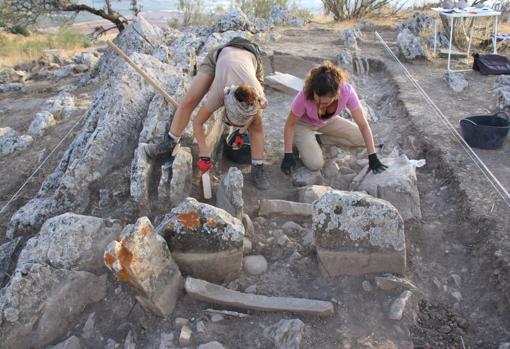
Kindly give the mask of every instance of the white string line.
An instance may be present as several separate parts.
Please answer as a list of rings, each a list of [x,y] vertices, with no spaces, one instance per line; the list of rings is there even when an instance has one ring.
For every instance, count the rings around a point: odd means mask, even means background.
[[[0,211],[0,214],[3,213],[10,203],[16,199],[19,194],[23,189],[37,173],[43,166],[51,156],[57,149],[65,140],[78,125],[82,120],[87,113],[85,112],[77,121],[73,126],[64,136],[60,141],[52,150],[40,164],[34,171],[25,181],[21,186],[14,194],[8,202],[4,205]]]
[[[412,75],[393,52],[377,31],[375,34],[392,57],[403,69],[409,79],[422,95],[425,99],[434,109],[439,116],[441,120],[447,127],[457,141],[461,144],[468,155],[475,164],[481,171],[504,201],[510,209],[510,195],[494,174],[489,170],[485,164],[472,149],[433,101],[423,89],[420,84],[416,81]]]

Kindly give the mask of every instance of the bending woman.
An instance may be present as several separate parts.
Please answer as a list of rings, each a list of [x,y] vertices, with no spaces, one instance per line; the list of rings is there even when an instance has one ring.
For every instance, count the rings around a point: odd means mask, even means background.
[[[250,135],[252,163],[251,172],[251,180],[258,189],[262,190],[267,189],[269,185],[263,170],[264,148],[264,137],[262,119],[262,111],[267,105],[262,85],[263,81],[263,68],[261,62],[259,49],[257,45],[243,38],[237,37],[225,45],[211,49],[199,68],[198,72],[185,96],[176,111],[169,130],[163,142],[156,144],[145,144],[144,149],[146,154],[150,159],[158,161],[169,158],[183,131],[189,122],[192,112],[207,93],[207,99],[201,107],[193,121],[193,129],[200,153],[200,158],[197,165],[202,174],[212,168],[211,155],[205,141],[204,124],[219,107],[225,106],[224,120],[226,124],[239,128],[249,125],[248,130]]]
[[[348,147],[359,147],[366,146],[368,153],[369,169],[378,174],[388,167],[381,163],[376,155],[372,131],[364,115],[357,95],[353,87],[347,83],[347,73],[329,61],[326,61],[319,66],[311,70],[305,79],[303,90],[298,93],[293,102],[284,129],[284,158],[280,168],[285,174],[289,174],[296,164],[292,151],[293,143],[297,147],[302,161],[309,170],[320,170],[324,164],[323,154],[315,133],[320,133],[320,142],[324,144],[331,144]],[[346,106],[349,109],[355,123],[342,118],[340,114]]]

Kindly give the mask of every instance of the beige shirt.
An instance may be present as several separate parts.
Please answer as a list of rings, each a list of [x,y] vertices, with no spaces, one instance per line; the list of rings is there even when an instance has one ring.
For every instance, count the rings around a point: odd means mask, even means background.
[[[233,47],[224,47],[219,55],[216,64],[213,82],[209,90],[205,104],[206,109],[212,113],[224,105],[224,88],[233,85],[239,85],[244,83],[256,89],[259,96],[265,98],[263,88],[256,75],[257,62],[255,56],[250,52],[246,50]]]

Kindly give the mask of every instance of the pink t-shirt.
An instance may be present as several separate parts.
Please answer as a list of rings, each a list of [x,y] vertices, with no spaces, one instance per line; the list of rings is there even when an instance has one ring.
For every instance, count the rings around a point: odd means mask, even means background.
[[[303,90],[298,93],[293,102],[291,108],[292,112],[304,122],[316,126],[324,126],[332,117],[325,119],[320,119],[318,115],[317,105],[314,100],[306,100]],[[360,108],[360,103],[357,95],[353,87],[349,84],[344,84],[340,89],[337,109],[334,115],[339,115],[343,110],[346,107],[352,112]]]

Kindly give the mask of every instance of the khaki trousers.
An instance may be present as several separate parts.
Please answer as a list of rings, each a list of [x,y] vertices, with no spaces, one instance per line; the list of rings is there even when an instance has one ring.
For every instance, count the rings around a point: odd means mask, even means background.
[[[361,132],[356,124],[339,116],[334,116],[325,126],[316,126],[305,123],[300,120],[296,124],[294,132],[294,143],[299,151],[300,157],[306,167],[311,170],[320,170],[324,164],[322,150],[315,137],[315,133],[320,133],[320,139],[323,144],[329,144],[347,147],[364,147],[365,145]]]

